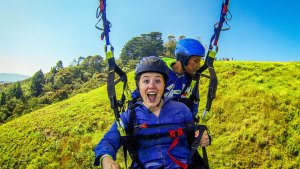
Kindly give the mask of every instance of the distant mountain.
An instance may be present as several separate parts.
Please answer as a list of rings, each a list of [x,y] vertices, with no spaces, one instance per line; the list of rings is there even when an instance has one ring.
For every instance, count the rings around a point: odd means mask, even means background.
[[[10,73],[0,73],[0,83],[13,82],[19,81],[29,78],[30,76],[18,74]]]

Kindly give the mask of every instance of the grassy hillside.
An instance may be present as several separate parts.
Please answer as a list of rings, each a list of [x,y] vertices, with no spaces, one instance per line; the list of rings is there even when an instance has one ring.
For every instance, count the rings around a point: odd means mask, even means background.
[[[216,66],[219,77],[219,86],[216,100],[213,104],[213,111],[208,122],[214,139],[213,144],[208,150],[210,155],[210,161],[216,168],[300,168],[300,120],[299,116],[300,108],[300,63],[266,63],[222,62]]]
[[[267,63],[245,62],[229,62],[217,61],[215,65],[219,80],[219,84],[216,99],[213,103],[212,109],[206,119],[213,138],[212,145],[207,148],[211,168],[300,168],[300,120],[299,116],[300,108],[300,63]],[[109,127],[113,120],[113,114],[109,106],[106,90],[106,86],[104,86],[85,94],[79,94],[69,99],[30,113],[0,126],[0,168],[92,168],[94,155],[92,150]],[[200,111],[204,108],[207,88],[207,79],[200,79],[203,84],[201,88],[202,96]],[[134,87],[133,74],[129,73],[130,86]]]

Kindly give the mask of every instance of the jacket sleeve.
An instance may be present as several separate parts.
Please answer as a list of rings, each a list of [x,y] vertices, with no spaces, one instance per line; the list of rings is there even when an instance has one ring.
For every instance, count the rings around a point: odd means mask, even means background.
[[[94,150],[96,158],[95,163],[95,165],[99,164],[99,160],[102,155],[107,154],[111,156],[115,161],[116,159],[116,154],[118,150],[121,146],[121,138],[120,134],[118,130],[117,124],[115,121],[110,129],[104,136],[100,141]],[[122,123],[123,122],[125,126],[126,129],[127,127],[129,116],[129,112],[127,111],[121,114]]]
[[[183,106],[181,110],[184,115],[184,123],[189,123],[194,124],[194,119],[190,110],[184,103]]]

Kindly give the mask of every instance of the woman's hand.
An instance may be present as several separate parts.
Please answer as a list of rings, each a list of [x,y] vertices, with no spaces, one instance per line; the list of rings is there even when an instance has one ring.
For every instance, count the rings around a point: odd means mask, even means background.
[[[200,145],[201,147],[205,147],[209,145],[210,142],[209,137],[207,131],[204,131],[204,132],[200,141]],[[198,130],[196,131],[195,132],[195,138],[199,136],[199,130]]]
[[[120,168],[119,164],[114,161],[111,157],[107,156],[105,156],[102,160],[102,168],[105,169],[120,169]]]

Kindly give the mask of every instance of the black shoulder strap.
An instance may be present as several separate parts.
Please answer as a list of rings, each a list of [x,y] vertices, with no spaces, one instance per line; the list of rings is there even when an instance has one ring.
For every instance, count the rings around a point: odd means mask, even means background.
[[[122,139],[124,155],[124,159],[126,167],[127,169],[127,151],[129,152],[129,156],[130,156],[133,162],[130,168],[132,168],[135,161],[139,168],[144,169],[146,169],[138,158],[138,155],[136,149],[134,148],[135,138],[136,137],[132,137],[132,136],[134,132],[135,128],[134,128],[136,120],[135,109],[137,106],[138,108],[138,104],[134,104],[128,109],[130,110],[130,114],[129,119],[128,128],[126,131],[126,136],[123,136]]]
[[[129,122],[128,125],[127,136],[130,136],[134,135],[135,132],[133,131],[135,130],[134,127],[136,124],[136,117],[135,108],[138,107],[138,104],[134,103],[134,104],[130,106],[129,110],[130,110]]]
[[[193,143],[192,142],[191,151],[189,157],[188,163],[191,162],[193,156],[200,144],[201,139],[205,131],[208,131],[207,127],[204,125],[198,125],[197,124],[196,129],[199,130],[199,136],[195,139]],[[206,151],[204,146],[203,153],[204,159],[206,158],[207,160],[207,156]],[[204,160],[206,161],[204,161],[206,166],[208,166],[208,161]]]

